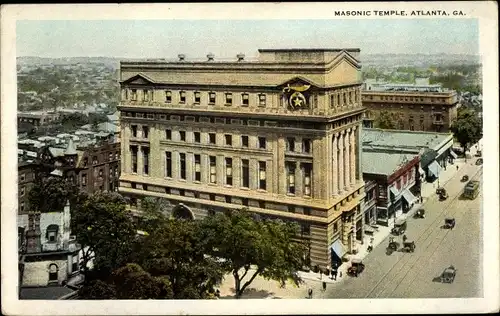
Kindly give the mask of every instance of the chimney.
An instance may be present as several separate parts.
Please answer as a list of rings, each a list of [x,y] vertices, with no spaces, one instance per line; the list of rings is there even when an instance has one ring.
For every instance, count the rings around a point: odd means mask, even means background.
[[[185,54],[178,54],[179,61],[185,61]]]
[[[213,61],[214,61],[214,54],[213,53],[209,53],[208,55],[207,53],[207,58],[208,60],[206,61],[210,61],[208,62]]]
[[[240,62],[244,61],[245,55],[242,53],[241,53],[237,54],[238,63],[239,62]]]

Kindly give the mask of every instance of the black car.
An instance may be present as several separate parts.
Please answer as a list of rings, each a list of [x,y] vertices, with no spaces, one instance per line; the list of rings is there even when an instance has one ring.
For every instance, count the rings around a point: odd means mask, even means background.
[[[468,175],[464,175],[461,180],[463,182],[465,182],[469,180],[469,176]]]
[[[478,158],[476,161],[476,165],[482,165],[483,163],[483,159],[482,158]]]

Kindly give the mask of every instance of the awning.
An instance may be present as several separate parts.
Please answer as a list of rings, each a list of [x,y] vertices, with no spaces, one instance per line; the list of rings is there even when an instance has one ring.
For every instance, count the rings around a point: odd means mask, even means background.
[[[420,167],[419,168],[419,174],[421,175],[425,175],[425,171]]]
[[[341,258],[344,256],[345,252],[344,247],[342,243],[338,238],[332,245],[331,247],[332,251],[334,251],[339,258]]]
[[[434,160],[428,167],[429,172],[430,174],[436,176],[434,177],[439,177],[440,172],[441,170],[441,166]]]
[[[395,186],[391,186],[393,187],[390,187],[390,192],[395,196],[397,196],[399,192],[398,191]]]
[[[450,150],[450,155],[455,159],[459,158],[458,157],[456,153],[452,150]]]
[[[418,199],[407,189],[405,189],[402,193],[403,198],[409,203],[407,204],[412,204]]]

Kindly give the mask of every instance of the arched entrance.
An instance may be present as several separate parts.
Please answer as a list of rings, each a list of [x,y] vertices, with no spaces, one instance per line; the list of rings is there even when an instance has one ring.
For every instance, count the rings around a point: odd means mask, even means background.
[[[194,215],[190,208],[185,205],[181,203],[179,204],[173,208],[172,213],[173,217],[180,219],[184,219],[193,220],[195,219]]]

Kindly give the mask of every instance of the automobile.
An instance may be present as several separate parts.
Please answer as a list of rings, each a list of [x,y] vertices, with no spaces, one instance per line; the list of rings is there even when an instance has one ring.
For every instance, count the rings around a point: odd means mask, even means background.
[[[444,228],[448,229],[452,229],[454,228],[456,223],[454,218],[446,218],[444,224]]]
[[[477,159],[475,164],[478,165],[482,165],[483,163],[483,159],[481,158],[479,158]]]
[[[394,240],[394,237],[390,237],[389,240],[389,244],[388,248],[393,251],[397,251],[399,247],[399,243]]]
[[[447,191],[442,187],[438,187],[436,190],[436,194],[439,195]]]
[[[453,283],[456,275],[456,271],[457,271],[453,265],[449,266],[451,267],[446,268],[443,272],[440,277],[441,282],[444,283]]]
[[[356,277],[361,273],[364,271],[365,267],[364,263],[359,259],[353,259],[351,262],[351,266],[349,267],[347,271],[348,275],[354,276]]]
[[[481,150],[477,150],[476,154],[474,155],[477,157],[482,157],[482,151]]]
[[[468,175],[464,175],[461,180],[463,182],[467,182],[469,180],[469,176]]]
[[[406,252],[414,252],[416,247],[414,241],[408,242],[410,241],[405,241],[403,244],[403,251]]]
[[[439,200],[442,201],[446,200],[449,197],[447,191],[443,188],[442,187],[438,194],[439,196]]]
[[[395,235],[400,235],[405,233],[407,226],[406,220],[404,219],[398,219],[395,223],[394,227],[392,228],[391,233]]]
[[[414,217],[417,218],[425,218],[425,209],[418,209],[415,214]]]

